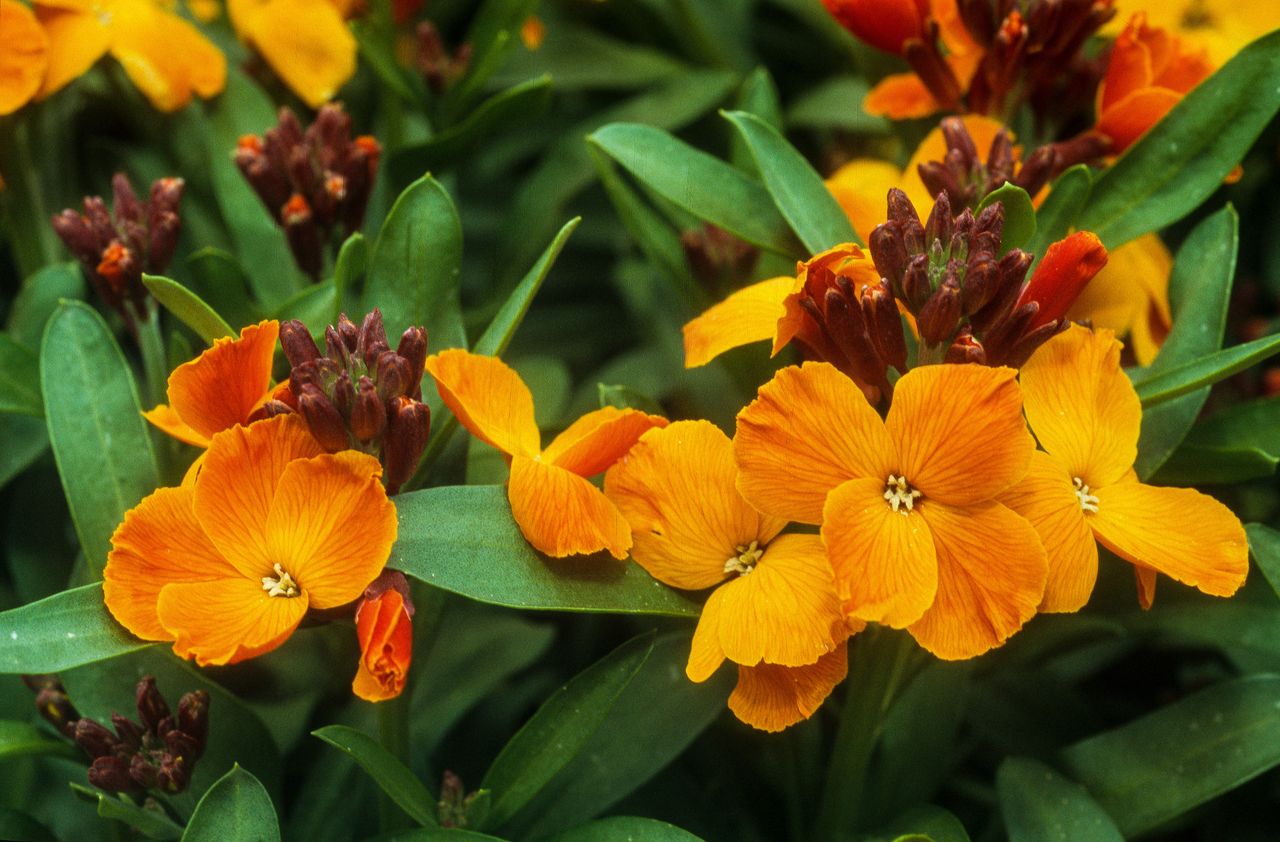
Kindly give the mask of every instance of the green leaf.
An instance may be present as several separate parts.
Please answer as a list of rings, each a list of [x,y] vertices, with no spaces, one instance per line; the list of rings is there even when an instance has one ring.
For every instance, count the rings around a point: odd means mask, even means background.
[[[1189,93],[1169,113],[1098,177],[1087,206],[1077,222],[1079,229],[1094,231],[1109,250],[1150,231],[1158,230],[1188,214],[1218,188],[1280,108],[1280,41],[1280,33],[1274,32],[1250,44]]]
[[[110,548],[110,537],[127,512],[159,485],[159,475],[147,423],[142,417],[138,394],[130,368],[104,321],[91,307],[78,302],[64,303],[49,320],[42,342],[40,374],[49,437],[73,521],[91,574],[99,577]]]
[[[622,409],[631,408],[654,414],[662,414],[662,409],[659,403],[650,397],[626,385],[597,383],[601,408],[610,406]]]
[[[226,321],[196,294],[179,283],[167,277],[143,274],[143,284],[161,304],[180,321],[190,328],[208,344],[219,338],[235,336],[235,332]]]
[[[777,132],[785,131],[778,90],[766,67],[760,65],[742,83],[735,101],[735,110],[755,115]],[[756,166],[752,152],[741,135],[736,133],[730,137],[730,150],[729,159],[733,165],[759,178],[759,170]]]
[[[602,150],[646,186],[683,209],[759,247],[790,257],[804,257],[804,247],[796,240],[787,221],[776,208],[770,195],[763,185],[726,163],[684,143],[661,129],[635,124],[615,123],[602,128],[588,138],[588,142]]]
[[[44,452],[48,445],[47,427],[43,419],[25,416],[7,415],[0,415],[0,440],[6,444],[0,448],[0,489],[16,476],[36,461]]]
[[[1144,377],[1135,383],[1135,388],[1145,410],[1195,391],[1200,388],[1218,382],[1250,367],[1280,352],[1280,335],[1272,335],[1203,356],[1197,360],[1152,377]]]
[[[1080,785],[1066,779],[1041,762],[1027,758],[1011,757],[1004,760],[997,771],[996,784],[1002,813],[1010,842],[1076,842],[1083,839],[1092,842],[1124,842],[1122,836],[1106,813]]]
[[[276,812],[269,795],[258,779],[237,764],[202,796],[182,836],[182,842],[229,842],[229,840],[263,842],[278,842],[280,835]]]
[[[1142,834],[1249,780],[1280,763],[1280,676],[1259,675],[1236,679],[1217,684],[1123,726],[1086,739],[1065,749],[1061,756],[1066,773],[1085,786],[1126,838]]]
[[[507,87],[544,74],[550,75],[558,92],[597,89],[622,90],[644,88],[689,70],[688,65],[674,58],[668,53],[614,38],[590,28],[573,24],[569,19],[560,18],[546,31],[544,40],[538,50],[517,50],[491,81],[496,87]]]
[[[636,674],[653,649],[653,634],[646,634],[629,641],[571,680],[548,699],[501,751],[490,766],[479,787],[492,793],[492,806],[486,826],[500,827],[551,780],[555,774],[574,758],[603,722],[619,695]]]
[[[969,842],[969,837],[963,825],[956,816],[944,809],[931,805],[923,805],[905,812],[876,833],[874,838],[865,842],[941,842]]]
[[[358,231],[349,235],[340,248],[333,273],[334,298],[335,312],[332,317],[335,321],[338,313],[344,310],[344,305],[348,292],[354,288],[354,284],[363,276],[367,268],[369,248],[366,238]]]
[[[85,293],[85,284],[79,265],[73,262],[49,265],[36,272],[25,280],[21,289],[13,300],[5,328],[13,339],[29,348],[38,347],[47,320],[57,308],[61,299],[82,299]]]
[[[358,18],[351,23],[350,30],[356,40],[359,53],[381,83],[409,106],[419,106],[425,93],[421,77],[414,79],[407,68],[396,59],[392,37],[380,38],[381,34],[371,20]]]
[[[536,0],[485,0],[475,15],[463,42],[473,45],[468,72],[447,95],[446,109],[455,113],[465,108],[469,101],[480,93],[489,79],[503,64],[507,54],[518,40],[512,38],[533,10]]]
[[[836,129],[856,134],[877,135],[889,134],[892,124],[886,118],[866,114],[861,105],[870,88],[865,78],[858,76],[837,76],[808,89],[794,100],[786,114],[786,124],[795,127],[817,129]]]
[[[978,206],[978,212],[998,201],[1002,203],[1004,211],[1004,224],[1000,249],[1001,254],[1023,246],[1035,235],[1038,224],[1036,211],[1029,196],[1024,189],[1006,181],[1002,186],[987,194]]]
[[[380,231],[370,255],[362,308],[366,312],[378,307],[382,309],[388,335],[393,343],[406,328],[415,325],[425,326],[433,349],[437,351],[451,347],[465,347],[466,341],[461,315],[459,293],[462,252],[462,229],[454,203],[446,190],[429,174],[412,183],[396,200]]]
[[[1236,469],[1235,475],[1239,480],[1267,475],[1267,465],[1274,465],[1280,458],[1280,395],[1232,406],[1198,421],[1186,438],[1182,446],[1161,470],[1162,476],[1172,468],[1177,469],[1184,455],[1191,461],[1202,462],[1219,457],[1224,460],[1223,469],[1217,470],[1215,475],[1225,475],[1227,465]]]
[[[775,205],[810,254],[816,254],[839,244],[850,242],[861,243],[844,211],[807,160],[773,127],[756,115],[740,111],[727,111],[722,115],[732,123],[751,152],[764,184]]]
[[[386,795],[392,799],[404,812],[420,825],[429,826],[438,824],[435,812],[436,800],[411,770],[375,740],[361,731],[341,725],[330,725],[312,732],[317,737],[351,756],[374,780]]]
[[[203,300],[231,326],[235,328],[258,322],[260,314],[250,295],[250,281],[244,270],[231,254],[216,248],[206,247],[195,252],[186,259],[182,278],[185,285]]]
[[[617,562],[605,554],[557,559],[538,554],[525,540],[513,519],[503,486],[447,486],[398,495],[396,499],[400,530],[388,565],[426,583],[486,603],[526,609],[697,616],[700,605],[651,578],[642,568],[631,562]],[[476,576],[477,569],[487,571],[485,576]]]
[[[47,755],[61,755],[78,759],[82,753],[68,742],[51,738],[48,733],[26,722],[11,720],[0,720],[0,760],[9,762],[21,757]]]
[[[36,354],[7,334],[0,331],[0,413],[18,414],[38,418],[44,417],[38,374],[38,364]]]
[[[125,654],[152,645],[131,636],[110,614],[104,604],[101,583],[95,583],[59,593],[36,602],[0,613],[0,673],[9,674],[51,673]]]
[[[1052,184],[1044,201],[1035,213],[1034,233],[1021,248],[1040,259],[1051,244],[1064,238],[1075,225],[1075,221],[1086,203],[1092,189],[1093,177],[1088,165],[1079,164],[1063,172]]]
[[[1250,551],[1257,566],[1278,597],[1280,597],[1280,531],[1259,523],[1251,523],[1245,525]]]
[[[279,320],[298,319],[314,334],[320,334],[325,326],[333,322],[336,311],[336,289],[334,280],[330,279],[310,285],[286,301],[271,313],[271,317]]]
[[[674,825],[650,818],[619,816],[595,821],[550,837],[549,842],[701,842],[701,838]]]
[[[1237,445],[1221,446],[1205,446],[1185,441],[1156,472],[1152,478],[1155,484],[1182,486],[1202,484],[1230,484],[1273,476],[1280,461],[1280,456],[1257,447]]]
[[[1156,358],[1143,374],[1144,381],[1205,358],[1221,348],[1238,252],[1238,216],[1229,204],[1196,226],[1178,250],[1170,280],[1171,294],[1181,292],[1175,299],[1176,306],[1173,325]],[[1208,397],[1209,389],[1205,387],[1178,399],[1144,411],[1135,470],[1141,479],[1148,479],[1167,460],[1190,430]]]
[[[170,819],[160,808],[149,809],[137,805],[123,796],[113,795],[72,782],[70,786],[73,792],[85,800],[96,804],[97,812],[101,817],[121,822],[136,830],[147,839],[162,840],[179,840],[183,834],[183,828]]]

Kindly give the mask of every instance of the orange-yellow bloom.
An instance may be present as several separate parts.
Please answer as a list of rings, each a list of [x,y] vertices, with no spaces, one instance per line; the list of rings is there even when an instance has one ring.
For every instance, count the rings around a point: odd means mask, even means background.
[[[1206,49],[1213,65],[1222,65],[1250,42],[1276,29],[1279,22],[1275,5],[1269,2],[1239,2],[1235,0],[1115,0],[1114,5],[1118,13],[1112,24],[1118,32],[1133,13],[1144,12],[1152,26],[1164,29]]]
[[[1045,552],[1031,524],[996,499],[1025,476],[1034,446],[1021,415],[1022,401],[1014,369],[969,365],[930,365],[908,371],[897,383],[887,418],[881,419],[850,380],[828,364],[810,363],[781,370],[740,415],[733,447],[740,471],[738,488],[753,506],[771,515],[820,525],[847,616],[907,629],[924,648],[945,659],[970,658],[1001,644],[1034,614],[1044,592],[1047,570]]]
[[[256,49],[285,84],[312,108],[318,108],[334,97],[337,91],[355,73],[357,44],[345,21],[355,6],[354,0],[228,0],[227,8],[230,19],[239,37]]]
[[[159,111],[171,112],[183,108],[195,94],[206,99],[221,92],[225,84],[226,60],[221,51],[196,28],[154,0],[36,0],[35,9],[49,39],[48,69],[38,96],[43,99],[85,73],[100,57],[109,52],[121,65],[132,82]]]
[[[1113,46],[1106,74],[1098,90],[1097,103],[1098,120],[1096,130],[1111,139],[1113,152],[1117,154],[1126,149],[1170,111],[1186,93],[1211,74],[1214,68],[1203,47],[1197,48],[1164,30],[1147,26],[1145,13],[1134,14]]]
[[[922,39],[925,35],[925,21],[929,14],[929,0],[823,0],[823,4],[841,25],[860,39],[886,52],[901,54],[905,42],[911,39]]]
[[[1141,603],[1148,608],[1153,597],[1155,572],[1162,573],[1211,595],[1229,596],[1243,584],[1249,566],[1246,536],[1240,521],[1223,503],[1192,489],[1159,487],[1140,483],[1133,469],[1141,424],[1141,407],[1136,392],[1119,364],[1121,347],[1110,331],[1073,326],[1041,347],[1021,370],[1027,420],[1045,452],[1037,452],[1025,480],[1000,499],[1035,524],[1048,550],[1049,576],[1041,611],[1075,611],[1087,602],[1096,579],[1098,555],[1095,540],[1135,565]]]
[[[1084,288],[1066,315],[1073,321],[1090,321],[1094,327],[1111,329],[1119,337],[1127,337],[1139,365],[1150,365],[1173,326],[1167,289],[1173,264],[1172,256],[1157,234],[1148,234],[1110,251],[1106,265]]]
[[[446,406],[475,437],[501,451],[509,461],[508,497],[515,520],[529,543],[548,556],[558,557],[608,550],[615,558],[624,559],[632,544],[631,530],[615,506],[586,478],[601,473],[622,457],[648,428],[666,426],[666,419],[634,410],[608,407],[583,415],[542,450],[530,392],[517,373],[496,357],[472,354],[462,349],[450,349],[427,358],[426,365]]]
[[[897,119],[925,117],[944,109],[944,104],[939,102],[916,73],[902,73],[887,76],[874,86],[864,99],[862,107],[869,114]],[[961,18],[956,0],[929,0],[930,14],[937,20],[941,39],[946,49],[945,60],[962,91],[968,88],[984,55],[982,47],[973,39]]]
[[[271,380],[272,361],[279,331],[279,322],[270,320],[242,328],[239,338],[221,338],[194,360],[181,365],[172,372],[168,380],[168,404],[161,404],[143,414],[146,419],[169,435],[200,448],[207,448],[214,434],[235,426],[249,424],[265,401],[272,397]]]
[[[634,539],[633,558],[657,579],[676,588],[699,590],[714,587],[696,628],[686,674],[697,683],[711,676],[727,658],[739,666],[739,682],[728,704],[741,720],[764,730],[777,731],[811,715],[846,673],[846,631],[832,572],[819,536],[808,534],[780,534],[787,521],[756,512],[735,488],[736,471],[731,441],[716,427],[707,421],[682,421],[647,433],[606,475],[605,490],[630,525]]]
[[[233,663],[271,651],[289,637],[309,608],[334,608],[355,600],[382,570],[397,533],[396,512],[379,479],[382,470],[376,458],[354,451],[324,454],[300,417],[289,413],[246,427],[235,427],[213,436],[202,471],[192,485],[159,489],[130,511],[113,535],[103,583],[106,606],[120,623],[143,640],[172,641],[175,653],[204,665]]]
[[[409,605],[397,587],[389,587],[375,597],[365,597],[356,611],[355,622],[361,653],[358,670],[352,686],[354,694],[368,701],[376,702],[398,697],[403,690],[412,657],[412,623]]]
[[[49,40],[29,8],[16,0],[0,0],[0,115],[10,114],[30,101],[39,90],[48,65]]]

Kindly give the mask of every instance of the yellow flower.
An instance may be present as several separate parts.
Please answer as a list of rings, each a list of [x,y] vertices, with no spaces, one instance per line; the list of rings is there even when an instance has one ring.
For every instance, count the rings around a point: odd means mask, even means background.
[[[48,39],[31,10],[15,0],[0,0],[0,115],[11,114],[31,100],[39,90],[48,65]]]
[[[1149,365],[1154,359],[1172,327],[1168,288],[1173,262],[1171,255],[1157,234],[1148,234],[1109,252],[1107,264],[1084,288],[1068,312],[1068,318],[1073,321],[1090,321],[1094,327],[1112,330],[1118,336],[1127,336],[1138,364]]]
[[[1264,0],[1253,2],[1237,2],[1233,0],[1114,0],[1117,14],[1107,29],[1113,34],[1119,32],[1134,13],[1145,11],[1149,25],[1167,30],[1205,47],[1211,62],[1220,66],[1250,42],[1275,29],[1280,23],[1275,4]]]
[[[285,84],[312,108],[317,108],[334,97],[335,93],[355,73],[357,44],[345,21],[356,5],[354,0],[228,0],[227,11],[238,36],[256,49]]]

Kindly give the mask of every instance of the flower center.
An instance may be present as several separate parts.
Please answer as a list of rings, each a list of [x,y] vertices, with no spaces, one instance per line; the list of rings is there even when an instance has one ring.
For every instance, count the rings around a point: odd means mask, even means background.
[[[262,577],[262,588],[272,597],[295,597],[299,595],[300,591],[296,583],[289,573],[283,570],[279,563],[274,563],[275,577],[270,576]]]
[[[1090,488],[1080,477],[1073,477],[1073,484],[1075,493],[1080,503],[1081,508],[1084,512],[1097,513],[1098,509],[1099,498],[1090,492]]]
[[[751,572],[763,554],[764,549],[760,547],[758,541],[754,540],[747,546],[740,545],[736,547],[737,555],[728,559],[724,564],[724,573],[736,572],[740,575],[745,575]]]
[[[916,501],[922,497],[922,493],[912,488],[908,482],[905,476],[897,476],[890,474],[887,479],[883,497],[894,512],[906,515],[913,510]]]

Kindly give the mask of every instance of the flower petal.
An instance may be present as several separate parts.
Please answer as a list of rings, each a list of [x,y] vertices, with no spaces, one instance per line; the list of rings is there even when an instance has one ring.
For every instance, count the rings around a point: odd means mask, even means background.
[[[753,666],[761,662],[790,666],[807,666],[834,649],[843,636],[844,623],[835,589],[833,574],[820,539],[816,535],[788,534],[774,538],[754,569],[721,586],[715,593],[723,593],[718,634],[720,644],[726,658],[741,665]]]
[[[1112,143],[1111,150],[1113,154],[1118,154],[1126,149],[1163,118],[1182,99],[1183,94],[1166,89],[1153,87],[1136,90],[1100,114],[1095,130],[1109,138]]]
[[[88,71],[90,67],[108,51],[111,38],[109,31],[100,21],[98,15],[89,10],[79,11],[50,8],[39,6],[34,10],[48,40],[48,65],[36,98],[42,99],[53,94]]]
[[[311,604],[321,610],[354,601],[383,569],[397,534],[396,510],[380,481],[381,466],[376,458],[352,450],[293,461],[284,467],[267,519],[267,541],[270,554],[262,559],[259,577],[272,574],[272,563],[279,563],[307,594]]]
[[[827,363],[806,363],[800,367],[786,367],[759,390],[758,397],[738,414],[734,453],[740,472],[738,487],[745,498],[759,510],[791,521],[820,524],[827,492],[855,477],[885,477],[896,465],[896,452],[882,421],[854,382]]]
[[[223,430],[249,422],[250,416],[270,389],[272,362],[279,329],[278,322],[272,320],[244,327],[237,338],[221,337],[197,358],[176,368],[168,379],[169,406],[182,422],[206,439]]]
[[[686,667],[686,675],[692,682],[699,683],[705,681],[716,672],[725,659],[724,652],[719,639],[720,626],[726,592],[724,586],[714,590],[704,605],[693,636],[690,654]]]
[[[208,447],[210,439],[189,426],[169,404],[160,404],[152,409],[141,413],[145,419],[166,434],[183,442],[203,449]]]
[[[786,523],[759,513],[739,495],[735,483],[737,472],[730,440],[714,425],[706,421],[679,421],[663,429],[649,431],[605,476],[605,492],[631,526],[634,543],[631,556],[655,578],[674,587],[698,591],[725,580],[725,562],[742,552],[737,548],[770,541]]]
[[[233,427],[213,437],[201,470],[194,483],[194,507],[196,518],[219,552],[246,577],[255,580],[267,573],[261,569],[265,561],[270,571],[272,546],[267,537],[267,522],[278,485],[289,461],[322,455],[323,451],[311,435],[304,420],[295,413],[264,420],[245,427]]]
[[[901,458],[893,473],[902,475],[928,499],[935,499],[953,505],[965,505],[992,498],[1024,477],[1034,444],[1022,416],[1022,397],[1013,368],[942,364],[914,368],[898,381],[885,424]]]
[[[48,38],[30,9],[16,0],[0,0],[0,115],[10,114],[30,101],[39,90],[49,65],[50,47]]]
[[[517,373],[496,357],[472,354],[462,349],[450,349],[427,358],[426,367],[435,380],[442,400],[463,426],[475,437],[509,455],[535,456],[540,450],[539,432],[535,420],[532,395]]]
[[[1242,524],[1233,512],[1214,498],[1192,489],[1151,486],[1130,479],[1093,490],[1098,499],[1098,512],[1088,515],[1088,522],[1098,539],[1110,550],[1133,563],[1144,565],[1213,596],[1230,596],[1243,584],[1248,570],[1248,546]]]
[[[226,57],[192,25],[144,0],[115,0],[111,14],[119,20],[112,25],[113,38],[110,50],[134,84],[159,111],[172,112],[188,104],[194,90],[199,89],[204,96],[211,96],[221,91],[225,83]]]
[[[1033,527],[1023,518],[999,503],[989,502],[969,507],[955,507],[928,501],[921,509],[932,531],[938,562],[938,594],[932,607],[908,629],[919,644],[940,658],[949,660],[973,658],[1001,644],[1034,615],[1044,593],[1047,574],[1046,554]]]
[[[847,676],[848,660],[848,646],[842,644],[810,666],[787,667],[763,663],[753,667],[739,666],[738,682],[728,701],[729,708],[740,720],[758,729],[771,732],[780,731],[813,715],[833,690]]]
[[[1111,332],[1073,325],[1041,346],[1020,370],[1027,421],[1043,448],[1063,462],[1070,475],[1095,488],[1116,483],[1131,469],[1136,457],[1142,410],[1136,393],[1120,365],[1120,346]]]
[[[863,100],[862,109],[869,115],[887,117],[894,120],[898,120],[930,116],[940,110],[941,106],[921,80],[913,73],[890,74],[875,85]]]
[[[1168,284],[1172,268],[1172,256],[1157,234],[1147,234],[1110,251],[1106,265],[1085,287],[1068,312],[1067,318],[1073,321],[1090,321],[1094,327],[1113,330],[1119,336],[1129,334],[1129,342],[1140,365],[1150,365],[1171,326]]]
[[[934,602],[938,585],[938,572],[933,540],[928,524],[919,511],[893,511],[884,498],[885,484],[882,479],[865,478],[847,481],[828,495],[822,527],[822,537],[836,575],[837,589],[847,615],[866,621],[879,622],[898,629],[917,621]]]
[[[380,701],[398,696],[403,690],[412,657],[412,624],[403,599],[399,592],[392,587],[377,598],[363,601],[356,613],[355,622],[361,653],[357,674],[354,678],[352,688],[355,695],[368,701]]]
[[[861,240],[867,242],[873,229],[887,219],[887,195],[890,189],[899,186],[907,174],[891,162],[869,158],[859,158],[846,163],[829,176],[824,183],[830,193],[835,197]]]
[[[550,443],[541,456],[544,461],[585,477],[593,476],[607,469],[625,455],[648,429],[667,426],[667,419],[632,409],[620,409],[613,407],[605,407],[586,414],[573,423]]]
[[[782,276],[755,283],[733,293],[686,324],[683,330],[686,369],[704,365],[728,350],[758,341],[770,340],[774,337],[778,319],[784,314],[783,300],[790,294],[795,283],[795,277]]]
[[[168,583],[204,581],[235,576],[237,572],[215,549],[196,519],[193,508],[193,492],[189,487],[158,489],[129,511],[114,533],[103,576],[104,600],[112,615],[136,636],[148,640],[172,640],[172,636],[160,623],[156,607],[161,589]]]
[[[630,528],[618,510],[597,487],[578,475],[534,458],[518,455],[513,457],[508,488],[508,496],[515,521],[530,544],[546,555],[557,557],[608,550],[615,558],[624,559],[632,543]]]
[[[174,652],[184,658],[194,658],[200,666],[231,664],[266,653],[277,647],[289,637],[305,615],[309,604],[305,593],[292,597],[270,597],[258,581],[246,578],[234,578],[192,583],[167,584],[161,591],[158,603],[159,620],[174,639]]]
[[[356,42],[338,10],[328,3],[317,3],[312,0],[274,0],[251,12],[244,25],[244,33],[283,82],[312,108],[317,108],[333,98],[339,88],[354,74],[356,67]]]

